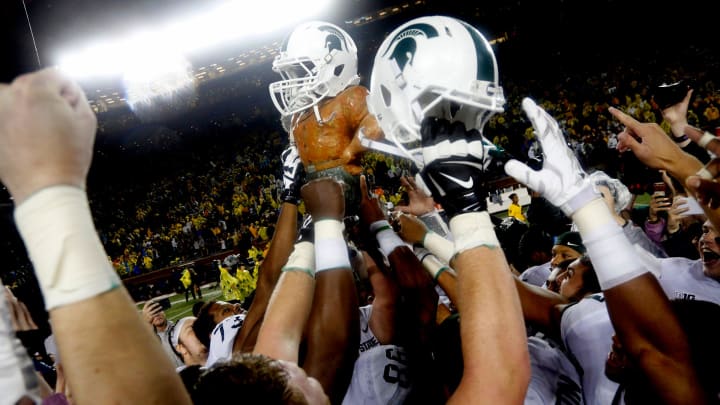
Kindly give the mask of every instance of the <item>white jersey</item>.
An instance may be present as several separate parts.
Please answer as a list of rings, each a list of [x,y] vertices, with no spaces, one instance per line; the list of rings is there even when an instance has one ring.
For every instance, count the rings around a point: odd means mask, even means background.
[[[367,305],[359,308],[360,333],[360,337],[359,354],[362,355],[362,353],[376,346],[379,346],[380,344],[372,331],[369,327],[369,323],[370,317],[372,313],[372,305]]]
[[[0,299],[0,405],[15,404],[25,395],[37,404],[42,401],[40,394],[40,385],[33,364],[24,347],[16,335],[12,325],[11,308],[3,295]],[[4,288],[0,281],[0,290]]]
[[[582,382],[582,387],[585,403],[589,405],[610,405],[619,385],[608,379],[604,374],[606,360],[612,346],[612,337],[614,332],[604,298],[603,294],[593,294],[566,308],[562,314],[561,323],[561,338],[569,356],[579,368]]]
[[[342,403],[346,405],[363,405],[402,404],[409,393],[410,383],[407,368],[406,354],[403,348],[395,345],[381,345],[369,327],[369,320],[372,313],[372,305],[367,305],[359,308],[360,314],[360,336],[359,355],[354,365],[352,379]]]
[[[521,281],[540,287],[544,287],[548,278],[551,273],[550,262],[528,268],[520,274],[520,279]]]
[[[236,336],[243,324],[245,317],[245,313],[228,317],[215,326],[211,335],[210,346],[208,349],[208,358],[204,367],[210,367],[217,362],[227,360],[232,356],[233,348]]]
[[[575,405],[583,404],[583,396],[580,377],[575,367],[567,356],[558,346],[548,339],[539,334],[528,338],[528,347],[531,365],[531,377],[524,404],[529,405],[541,405],[552,404]]]
[[[706,276],[703,271],[703,264],[702,260],[693,260],[681,257],[673,257],[671,258],[658,259],[659,263],[659,273],[658,278],[659,282],[669,299],[679,299],[708,301],[720,305],[720,282]]]

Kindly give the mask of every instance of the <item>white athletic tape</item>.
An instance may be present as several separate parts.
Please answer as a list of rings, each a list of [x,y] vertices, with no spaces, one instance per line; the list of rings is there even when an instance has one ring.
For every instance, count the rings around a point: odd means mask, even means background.
[[[704,132],[700,139],[699,138],[698,143],[701,147],[706,148],[708,144],[712,141],[717,139],[715,136],[708,132]]]
[[[450,221],[450,229],[455,238],[454,247],[454,254],[460,254],[466,250],[481,246],[494,248],[501,246],[494,231],[494,226],[487,211],[477,212],[466,213],[454,216]]]
[[[48,310],[90,298],[120,286],[120,279],[110,263],[94,227],[86,194],[83,190],[72,186],[60,185],[46,188],[35,193],[16,208],[14,215],[18,230],[25,244],[43,293],[46,306]]]
[[[577,225],[595,270],[599,283],[603,290],[611,288],[647,272],[646,268],[638,257],[633,246],[627,238],[603,200],[592,201],[575,212],[572,218]]]
[[[697,171],[696,175],[703,179],[708,180],[713,180],[714,177],[713,176],[705,167],[703,167]]]
[[[428,231],[425,236],[423,242],[423,246],[439,259],[445,263],[449,263],[454,253],[454,246],[453,242],[432,231]]]
[[[310,242],[304,241],[295,244],[294,248],[288,259],[288,261],[282,269],[283,272],[292,271],[300,271],[305,272],[309,275],[314,278],[315,272],[315,251],[314,244]]]
[[[323,271],[335,269],[351,269],[348,253],[347,244],[343,236],[344,225],[341,221],[337,220],[326,219],[322,220],[314,221],[315,249],[315,270],[316,274]]]

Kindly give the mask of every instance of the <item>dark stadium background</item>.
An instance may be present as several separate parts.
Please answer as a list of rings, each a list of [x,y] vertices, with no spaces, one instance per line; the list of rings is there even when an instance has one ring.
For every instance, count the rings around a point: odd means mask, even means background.
[[[585,1],[552,0],[470,1],[426,0],[404,11],[360,25],[351,24],[358,18],[413,1],[337,0],[335,8],[325,18],[346,29],[355,40],[359,49],[360,73],[366,86],[374,52],[386,34],[401,23],[417,16],[439,14],[458,17],[473,24],[490,38],[505,38],[495,48],[501,75],[501,83],[506,80],[532,82],[538,79],[562,83],[569,73],[606,71],[629,60],[664,60],[664,67],[649,63],[643,67],[650,70],[675,65],[704,65],[708,49],[717,51],[717,15],[710,3],[690,0],[661,7],[659,3],[617,0]],[[202,97],[193,117],[176,115],[159,124],[183,135],[169,146],[150,141],[154,130],[146,125],[115,130],[115,121],[123,117],[123,112],[99,113],[99,121],[106,129],[99,133],[90,184],[119,184],[130,179],[141,182],[149,170],[169,170],[183,166],[177,157],[188,150],[225,142],[234,143],[243,140],[220,136],[210,139],[203,137],[203,130],[188,130],[187,125],[206,125],[232,114],[244,125],[260,125],[252,119],[253,111],[274,109],[267,92],[267,84],[278,78],[270,69],[271,57],[236,73],[226,74],[203,83],[205,94],[216,88],[233,87],[235,94],[204,109]],[[83,43],[94,38],[105,39],[131,25],[149,25],[167,15],[197,8],[202,2],[184,0],[25,0],[42,66],[51,64],[57,50],[67,48],[67,44]],[[0,28],[0,80],[5,83],[18,75],[39,68],[22,0],[8,0],[2,6]],[[15,271],[14,264],[27,258],[12,223],[12,202],[3,188],[0,192],[0,275]],[[192,59],[193,66],[204,66],[282,39],[282,34],[249,38],[234,45],[208,51]],[[103,86],[117,88],[117,84],[104,82]],[[277,122],[267,122],[261,125],[279,126]],[[92,85],[85,90],[92,95]]]

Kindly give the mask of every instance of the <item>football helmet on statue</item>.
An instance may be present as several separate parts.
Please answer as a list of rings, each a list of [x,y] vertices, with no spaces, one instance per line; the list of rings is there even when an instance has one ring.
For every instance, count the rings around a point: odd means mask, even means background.
[[[452,122],[463,122],[467,130],[476,129],[480,131],[493,115],[503,111],[505,100],[499,81],[498,67],[494,53],[485,37],[475,28],[460,20],[443,16],[431,16],[414,19],[402,25],[389,34],[380,46],[375,58],[371,77],[370,94],[367,100],[369,111],[375,115],[385,135],[404,155],[414,161],[418,168],[423,168],[420,127],[424,118],[429,117],[443,118]],[[483,143],[493,149],[493,144],[483,138]]]
[[[279,54],[273,62],[272,69],[282,76],[282,80],[270,84],[269,89],[274,104],[283,116],[289,116],[316,105],[325,97],[333,97],[349,86],[358,84],[360,79],[357,73],[357,48],[351,37],[343,30],[334,24],[318,21],[311,21],[297,26],[283,44]]]

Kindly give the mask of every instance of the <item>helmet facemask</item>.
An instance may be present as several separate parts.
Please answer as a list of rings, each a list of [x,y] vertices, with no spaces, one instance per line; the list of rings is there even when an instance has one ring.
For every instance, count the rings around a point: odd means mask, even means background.
[[[270,84],[269,90],[276,108],[284,115],[291,115],[317,105],[322,100],[327,97],[333,97],[349,86],[359,83],[357,72],[357,53],[355,45],[351,38],[343,31],[331,24],[319,22],[311,22],[297,28],[289,38],[284,50],[276,58],[273,63],[273,70],[281,75],[282,80]]]

